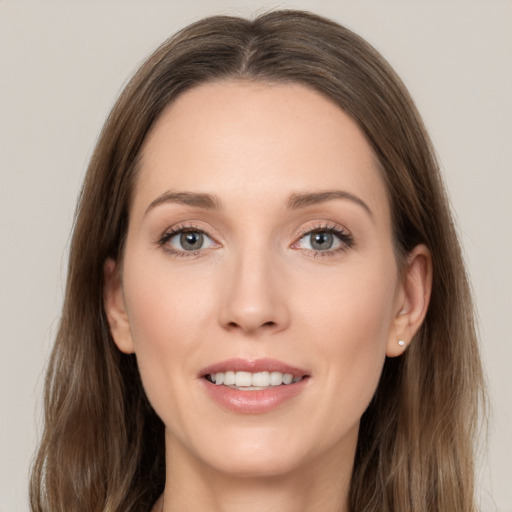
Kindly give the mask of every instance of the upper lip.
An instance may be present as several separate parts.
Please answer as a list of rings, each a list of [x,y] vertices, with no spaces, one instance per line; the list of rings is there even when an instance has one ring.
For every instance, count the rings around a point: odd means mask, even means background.
[[[232,358],[212,364],[202,369],[200,372],[201,377],[212,374],[229,371],[242,371],[254,373],[257,372],[270,371],[268,372],[277,371],[284,374],[288,373],[294,376],[304,376],[308,375],[308,371],[271,358],[261,358],[252,360],[240,358]]]

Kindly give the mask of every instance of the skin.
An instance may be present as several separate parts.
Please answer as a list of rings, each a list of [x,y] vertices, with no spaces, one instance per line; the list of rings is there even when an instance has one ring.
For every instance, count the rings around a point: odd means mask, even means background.
[[[348,490],[360,419],[375,392],[385,357],[399,356],[406,347],[398,344],[399,339],[410,341],[423,319],[429,299],[431,266],[428,250],[420,245],[410,254],[400,279],[392,241],[390,207],[380,169],[369,144],[354,120],[318,93],[302,85],[273,85],[243,82],[226,82],[198,86],[179,97],[160,117],[143,145],[140,172],[133,198],[123,264],[108,260],[105,265],[107,313],[115,342],[123,352],[136,354],[146,395],[166,426],[167,479],[164,494],[156,507],[167,512],[204,510],[219,511],[346,511]],[[270,357],[307,370],[310,377],[302,393],[276,409],[262,414],[242,414],[220,408],[204,391],[199,371],[206,366],[235,356],[250,359]],[[211,209],[166,201],[149,206],[168,191],[215,194],[219,205]],[[187,253],[179,244],[179,235],[158,243],[171,228],[185,227],[208,234],[202,250]],[[351,194],[352,198],[335,198],[292,209],[288,207],[290,195],[332,190]],[[333,227],[342,231],[342,239],[334,237],[336,250],[326,251],[312,249],[309,232]]]

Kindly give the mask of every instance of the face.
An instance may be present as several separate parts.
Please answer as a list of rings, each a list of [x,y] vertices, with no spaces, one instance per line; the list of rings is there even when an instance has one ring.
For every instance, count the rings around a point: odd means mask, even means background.
[[[266,85],[254,83],[204,84],[185,93],[162,114],[143,145],[140,172],[134,193],[120,280],[114,277],[114,262],[107,262],[107,309],[113,337],[122,352],[135,352],[147,397],[166,426],[166,446],[176,464],[187,461],[227,473],[243,475],[280,475],[308,465],[353,458],[360,418],[375,392],[386,354],[395,355],[406,297],[395,262],[389,202],[374,154],[357,125],[346,114],[320,94],[300,85]]]

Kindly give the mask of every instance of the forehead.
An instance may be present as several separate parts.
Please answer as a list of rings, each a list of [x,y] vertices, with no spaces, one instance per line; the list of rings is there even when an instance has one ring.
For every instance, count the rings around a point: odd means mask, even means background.
[[[167,190],[191,190],[225,196],[226,200],[244,197],[246,202],[253,198],[257,201],[282,201],[291,193],[339,188],[363,197],[387,214],[388,207],[385,187],[375,155],[358,125],[339,107],[319,93],[305,86],[297,84],[269,84],[249,82],[223,82],[200,85],[186,92],[164,110],[146,139],[141,152],[141,166],[135,192],[135,203],[147,203]]]

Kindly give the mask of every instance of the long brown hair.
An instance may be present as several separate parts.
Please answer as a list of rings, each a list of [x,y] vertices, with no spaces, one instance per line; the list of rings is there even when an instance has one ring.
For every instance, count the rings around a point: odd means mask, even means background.
[[[299,11],[275,11],[251,20],[232,17],[211,17],[191,25],[163,44],[143,65],[126,87],[106,121],[89,166],[76,214],[62,318],[48,370],[45,391],[45,426],[31,477],[31,511],[102,512],[148,511],[163,489],[165,480],[164,427],[145,397],[134,356],[120,353],[111,339],[103,305],[103,266],[106,258],[121,258],[139,151],[146,135],[164,108],[182,92],[200,83],[228,80],[249,80],[267,83],[302,83],[322,93],[357,121],[376,154],[388,188],[398,264],[419,243],[425,243],[431,251],[434,270],[432,296],[425,322],[402,358],[387,359],[376,394],[362,418],[349,499],[351,512],[475,512],[473,477],[473,444],[482,395],[482,377],[470,293],[460,250],[432,146],[408,92],[385,60],[366,42],[347,29],[327,19]]]

